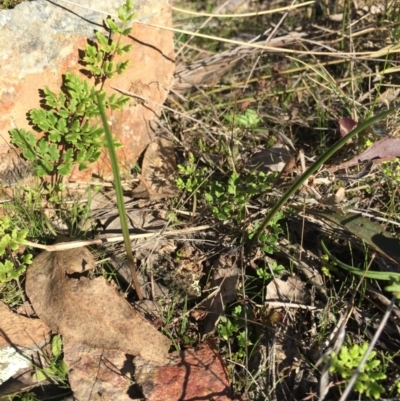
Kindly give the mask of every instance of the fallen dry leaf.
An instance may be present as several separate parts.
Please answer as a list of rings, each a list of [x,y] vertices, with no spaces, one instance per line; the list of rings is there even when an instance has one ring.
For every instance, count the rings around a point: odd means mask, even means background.
[[[361,154],[328,170],[331,171],[335,171],[357,165],[361,162],[369,161],[373,161],[375,163],[379,163],[384,161],[388,161],[400,156],[400,138],[396,138],[387,136],[375,142],[366,150]]]
[[[309,295],[307,292],[304,284],[300,278],[293,276],[289,276],[286,282],[278,278],[270,282],[267,286],[266,300],[277,300],[293,302],[298,303],[307,303],[309,299]]]
[[[327,194],[323,196],[318,200],[320,204],[330,206],[337,206],[343,203],[345,199],[345,191],[344,187],[340,187],[335,194]]]
[[[176,195],[176,186],[174,178],[176,164],[174,148],[172,142],[164,138],[156,138],[156,140],[149,145],[145,152],[143,161],[141,174],[139,175],[140,183],[132,192],[132,196],[135,197],[149,198],[152,200]]]
[[[340,134],[343,138],[345,136],[354,129],[357,125],[358,124],[354,119],[350,118],[342,118],[338,120],[339,124],[339,128]]]
[[[142,391],[146,401],[178,401],[201,400],[226,401],[232,400],[232,395],[230,385],[225,367],[217,352],[213,350],[207,345],[203,345],[197,349],[189,349],[184,351],[171,353],[169,365],[159,366],[153,362],[145,361],[140,358],[135,358],[134,362],[135,368],[135,380]]]
[[[283,170],[285,166],[291,159],[290,152],[288,146],[279,143],[272,146],[271,148],[262,150],[262,151],[255,154],[250,158],[249,167],[266,173],[269,172],[279,172]]]
[[[91,280],[84,278],[77,279],[66,276],[65,271],[67,266],[68,271],[83,271],[94,263],[92,254],[85,248],[54,252],[43,252],[37,256],[27,270],[26,285],[26,292],[36,313],[52,330],[61,334],[69,341],[80,343],[96,348],[113,349],[120,350],[129,354],[160,362],[164,362],[171,344],[169,340],[159,332],[147,321],[134,311],[118,292],[102,277]]]
[[[204,307],[208,312],[204,326],[203,334],[209,334],[214,330],[220,318],[224,313],[227,303],[235,301],[236,297],[239,271],[235,264],[232,261],[232,257],[221,254],[214,266],[214,269],[212,281],[210,285],[211,288],[218,288],[218,290],[213,297],[208,300],[204,303]]]

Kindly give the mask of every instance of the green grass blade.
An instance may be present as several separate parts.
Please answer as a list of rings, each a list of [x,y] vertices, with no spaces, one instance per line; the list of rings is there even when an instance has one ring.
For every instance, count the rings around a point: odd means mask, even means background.
[[[321,247],[324,253],[328,255],[329,258],[339,266],[344,269],[356,275],[361,276],[372,279],[388,281],[392,280],[397,281],[400,279],[400,273],[394,272],[377,271],[365,270],[359,269],[352,266],[344,263],[331,254],[331,253],[328,249],[323,241],[321,239]]]
[[[119,214],[124,242],[130,269],[135,290],[139,299],[143,299],[143,295],[139,284],[134,264],[131,243],[127,221],[125,207],[123,197],[123,191],[120,178],[118,162],[113,141],[113,137],[108,124],[105,112],[105,108],[98,94],[97,95],[98,105],[102,120],[105,132],[105,136],[111,162],[114,180],[114,185],[116,193],[118,212]]]

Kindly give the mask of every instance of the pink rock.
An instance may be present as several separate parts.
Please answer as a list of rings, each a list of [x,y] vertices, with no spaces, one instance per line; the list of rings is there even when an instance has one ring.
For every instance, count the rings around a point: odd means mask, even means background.
[[[113,350],[108,350],[96,349],[80,344],[66,342],[64,345],[64,359],[69,368],[69,383],[73,392],[75,401],[95,401],[110,400],[127,401],[132,400],[129,394],[129,390],[132,384],[131,375],[133,370],[132,357],[127,356],[124,352]]]
[[[225,401],[232,400],[232,394],[230,385],[224,364],[216,351],[212,350],[208,345],[203,345],[198,349],[191,349],[180,352],[175,352],[171,355],[171,359],[169,364],[161,366],[153,362],[146,361],[140,358],[135,358],[134,362],[135,366],[135,380],[147,401],[175,401],[196,400]]]

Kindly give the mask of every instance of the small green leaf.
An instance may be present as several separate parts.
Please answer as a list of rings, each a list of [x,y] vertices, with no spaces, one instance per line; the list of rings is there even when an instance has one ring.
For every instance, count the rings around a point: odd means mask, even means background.
[[[24,230],[19,230],[17,234],[16,240],[20,243],[23,243],[25,240],[28,234],[28,230],[22,229]]]
[[[67,120],[63,118],[61,118],[57,121],[56,128],[62,133],[66,133],[67,131]]]
[[[73,150],[74,149],[70,148],[68,149],[64,152],[62,157],[65,162],[72,162],[73,160]]]
[[[70,130],[77,133],[81,131],[80,125],[80,121],[78,119],[74,119],[70,127]]]
[[[117,34],[115,33],[120,33],[120,29],[116,24],[111,18],[107,18],[106,21],[106,22],[108,26],[112,32],[112,33]]]
[[[43,159],[41,162],[43,166],[47,171],[47,173],[51,173],[54,169],[54,168],[53,164],[48,161]]]
[[[86,150],[84,149],[82,149],[78,151],[76,155],[76,160],[81,163],[85,161],[86,159]]]
[[[56,144],[51,144],[48,149],[48,152],[51,158],[51,160],[56,161],[60,160],[59,159],[59,151]]]
[[[57,167],[57,171],[62,175],[65,176],[69,175],[72,170],[72,164],[68,163],[62,163]]]
[[[97,60],[93,57],[87,56],[84,56],[83,59],[83,61],[89,65],[95,64],[95,60]]]
[[[112,48],[113,48],[112,44],[108,44],[110,45],[102,45],[101,50],[102,48],[102,51],[106,54],[110,54],[112,52]]]
[[[111,53],[114,53],[117,47],[117,43],[115,42],[111,42],[110,46],[110,50],[107,52]]]
[[[122,33],[123,36],[127,36],[132,32],[132,28],[127,28],[123,30]]]
[[[37,165],[34,170],[34,174],[39,177],[47,176],[48,172],[42,165]]]
[[[88,164],[85,162],[83,162],[79,164],[79,171],[82,171],[87,169],[88,168]]]
[[[126,11],[122,8],[124,7],[120,7],[119,9],[118,7],[118,17],[122,22],[126,22],[127,20],[127,16],[128,18]]]
[[[58,366],[60,374],[64,376],[65,375],[68,373],[68,366],[64,360],[62,360],[59,364]]]
[[[13,271],[14,267],[13,263],[9,260],[7,259],[4,264],[4,268],[6,272],[9,272]]]
[[[121,54],[119,55],[122,55],[122,53],[126,53],[130,52],[133,46],[134,45],[129,44],[127,45],[121,46],[120,48]]]
[[[27,254],[23,256],[22,261],[25,265],[28,265],[32,263],[33,261],[33,255],[31,254]]]
[[[128,59],[127,61],[117,63],[116,72],[120,75],[127,69],[130,63]]]
[[[99,67],[91,65],[89,65],[88,64],[87,69],[91,72],[96,76],[101,75],[101,69]]]
[[[43,131],[47,131],[51,126],[48,121],[46,111],[39,109],[32,109],[29,114],[31,119],[33,123]]]
[[[50,131],[49,129],[49,137],[48,137],[50,141],[55,142],[59,142],[61,140],[61,136],[59,131],[55,129],[51,129]]]
[[[63,108],[65,107],[66,97],[64,93],[62,91],[59,96],[59,107]]]
[[[113,63],[110,61],[106,60],[103,65],[103,71],[106,72],[112,72],[113,68]]]
[[[45,94],[46,104],[51,107],[55,108],[59,107],[59,102],[56,95],[46,86],[45,86],[43,90]]]
[[[104,45],[108,45],[108,38],[101,33],[102,32],[97,31],[95,34],[100,44]]]
[[[27,160],[34,161],[35,155],[32,149],[36,144],[37,140],[34,134],[29,131],[22,129],[21,130],[15,129],[10,130],[11,141],[12,143],[23,150],[23,155]]]
[[[53,356],[57,358],[61,355],[62,351],[62,340],[60,336],[61,335],[55,335],[52,340],[51,345],[52,352]]]
[[[70,115],[69,111],[62,109],[58,111],[58,115],[62,118],[63,118],[67,119]]]
[[[92,46],[88,44],[87,43],[85,50],[86,55],[90,57],[95,57],[97,54],[97,50],[96,46]]]
[[[70,116],[68,115],[74,114],[76,112],[78,103],[78,100],[74,98],[72,98],[69,103],[68,108],[69,112],[67,116],[68,117]]]
[[[51,112],[47,112],[46,115],[47,120],[50,127],[55,127],[57,123],[58,120],[56,115],[55,114]]]
[[[48,379],[48,375],[41,369],[37,369],[35,373],[36,374],[36,378],[38,382],[44,381]]]
[[[0,240],[0,246],[4,247],[8,247],[10,242],[11,242],[11,238],[10,234],[5,234]]]

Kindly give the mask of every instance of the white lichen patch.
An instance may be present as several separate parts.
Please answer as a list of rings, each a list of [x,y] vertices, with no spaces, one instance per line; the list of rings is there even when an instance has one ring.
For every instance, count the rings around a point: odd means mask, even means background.
[[[31,365],[29,357],[23,354],[15,348],[11,347],[0,349],[0,385],[2,384],[14,375],[20,370],[30,367]]]

